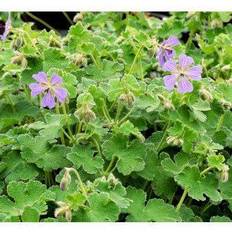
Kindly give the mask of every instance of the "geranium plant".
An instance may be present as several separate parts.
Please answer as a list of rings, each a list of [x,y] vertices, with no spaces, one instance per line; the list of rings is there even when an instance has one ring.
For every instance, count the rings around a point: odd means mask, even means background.
[[[158,18],[154,15],[145,13],[78,13],[64,36],[53,30],[37,30],[32,23],[25,23],[14,14],[0,14],[4,23],[0,44],[0,195],[0,221],[44,222],[71,221],[76,222],[115,221],[128,222],[167,222],[232,221],[232,157],[232,78],[232,33],[231,26],[232,14],[224,12],[223,13],[172,13],[164,20]]]

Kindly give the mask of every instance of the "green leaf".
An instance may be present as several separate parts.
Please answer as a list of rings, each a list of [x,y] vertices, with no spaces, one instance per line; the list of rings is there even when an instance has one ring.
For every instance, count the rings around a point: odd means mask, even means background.
[[[122,136],[113,136],[112,138],[103,143],[103,153],[105,157],[109,160],[113,158],[113,157],[117,157],[118,158],[117,167],[118,171],[124,175],[129,175],[131,172],[136,171],[140,171],[144,169],[145,164],[144,159],[143,159],[146,153],[146,150],[145,145],[141,144],[137,141],[134,141],[128,144],[126,138]]]
[[[222,170],[225,159],[225,157],[224,156],[219,154],[220,155],[213,154],[211,156],[210,154],[207,158],[208,163],[209,167],[216,168],[220,171],[221,170]]]
[[[152,199],[150,200],[149,200],[144,210],[144,212],[148,221],[165,222],[170,222],[181,221],[181,219],[174,207],[175,206],[166,203],[161,199]]]
[[[161,164],[165,171],[166,171],[172,174],[172,176],[178,175],[180,173],[185,169],[185,167],[189,166],[192,158],[192,156],[186,153],[180,152],[174,156],[174,161],[169,157],[162,160],[161,163]]]
[[[86,212],[87,220],[93,222],[100,222],[109,221],[113,222],[117,221],[120,211],[119,209],[114,202],[111,201],[110,198],[109,194],[105,193],[92,193],[89,197],[88,199],[89,203],[89,208],[86,209]]]
[[[35,209],[30,207],[25,207],[25,208],[21,217],[23,222],[39,222],[39,218],[40,218],[39,212]]]
[[[181,185],[183,188],[188,190],[188,195],[194,199],[202,201],[206,200],[205,195],[209,197],[212,201],[221,201],[222,199],[221,195],[218,190],[218,182],[214,175],[210,174],[208,174],[205,176],[201,176],[198,168],[194,166],[195,167],[186,167],[183,171],[182,173],[175,177],[175,179],[179,185]]]
[[[54,195],[51,191],[47,190],[45,185],[44,185],[38,181],[30,181],[26,183],[22,182],[17,182],[13,181],[8,184],[7,188],[7,192],[9,196],[9,197],[14,200],[10,200],[6,195],[0,196],[0,214],[3,214],[5,217],[5,219],[12,216],[20,216],[24,215],[25,216],[24,210],[29,207],[34,208],[32,209],[36,210],[39,215],[44,214],[47,212],[47,206],[46,201],[54,199]]]
[[[82,165],[82,167],[87,173],[91,174],[95,174],[99,171],[102,170],[104,162],[102,158],[98,156],[94,156],[94,151],[92,150],[90,146],[86,146],[76,145],[71,149],[71,153],[68,153],[67,155],[67,159],[71,161],[76,168],[79,169]]]
[[[214,216],[210,218],[210,222],[231,222],[231,219],[229,217],[223,216]]]
[[[126,213],[130,213],[129,214],[127,217],[127,221],[134,222],[141,222],[146,221],[146,215],[142,213],[143,209],[144,209],[144,205],[146,198],[146,193],[141,189],[137,189],[134,187],[129,186],[127,189],[127,198],[128,198],[133,202],[131,202],[129,207],[125,210]]]

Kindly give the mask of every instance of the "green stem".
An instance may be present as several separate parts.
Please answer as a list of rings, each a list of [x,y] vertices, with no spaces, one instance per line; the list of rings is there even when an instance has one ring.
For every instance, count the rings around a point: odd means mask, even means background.
[[[214,167],[209,167],[205,169],[200,173],[201,177],[203,175],[212,169]]]
[[[123,123],[130,115],[133,111],[133,108],[131,108],[129,112],[119,121],[119,124]]]
[[[112,168],[114,164],[117,159],[118,158],[114,156],[111,160],[107,168],[104,172],[104,175],[107,176],[109,176],[107,175],[111,172],[110,171]]]
[[[72,140],[76,140],[75,139],[72,133],[70,126],[68,122],[68,117],[66,109],[65,104],[62,104],[62,109],[65,116],[66,123],[69,135],[72,139]]]
[[[177,205],[176,209],[177,213],[180,209],[187,195],[188,191],[189,190],[185,189]]]
[[[117,109],[115,119],[115,121],[118,121],[119,118],[123,108],[123,105],[118,101]]]
[[[73,22],[70,18],[66,12],[63,12],[63,13],[65,17],[72,26],[73,24]]]
[[[178,212],[182,205],[187,195],[188,191],[189,190],[185,189],[182,195],[178,204],[176,208],[177,213]],[[212,167],[209,167],[205,169],[200,173],[201,176],[208,172],[208,171],[212,169]]]
[[[61,142],[64,146],[65,145],[65,141],[63,131],[61,133]],[[59,106],[60,105],[56,104],[55,109],[57,114],[60,114]]]
[[[112,120],[110,117],[109,113],[106,108],[104,103],[102,106],[102,111],[104,116],[107,120],[110,124]]]
[[[164,130],[164,133],[162,137],[160,142],[157,147],[157,152],[161,151],[160,150],[160,147],[161,149],[164,142],[165,138],[167,134],[167,129],[168,129],[170,125],[170,121],[169,120]]]
[[[71,171],[76,175],[78,182],[79,182],[82,193],[85,195],[85,196],[87,200],[87,193],[84,185],[79,174],[77,170],[73,168],[68,168],[71,173]]]
[[[201,210],[201,214],[205,213],[213,204],[210,202],[208,202],[204,207],[202,211]]]
[[[97,140],[96,139],[92,137],[92,139],[97,149],[99,154],[102,155],[101,149],[99,144]]]
[[[134,66],[141,51],[143,47],[143,45],[141,45],[138,50],[135,56],[132,64],[128,73],[128,75],[131,74],[134,68]]]
[[[42,24],[46,27],[51,30],[53,30],[58,34],[60,33],[54,28],[46,22],[40,18],[29,12],[24,12],[33,19]]]

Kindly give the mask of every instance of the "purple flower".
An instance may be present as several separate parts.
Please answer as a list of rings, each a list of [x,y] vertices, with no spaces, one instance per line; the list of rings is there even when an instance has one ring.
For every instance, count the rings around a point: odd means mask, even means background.
[[[33,78],[38,82],[34,83],[30,83],[29,87],[31,90],[31,94],[32,96],[36,96],[42,93],[43,93],[42,106],[43,107],[47,107],[50,109],[54,108],[57,101],[61,103],[63,103],[68,95],[67,90],[61,87],[63,81],[61,77],[55,74],[54,73],[49,81],[47,75],[45,72],[37,72],[39,73],[33,75]]]
[[[169,60],[173,58],[175,54],[175,52],[173,48],[174,47],[180,44],[179,40],[176,37],[172,36],[171,35],[168,39],[163,41],[159,46],[159,48],[157,52],[157,56],[158,62],[159,62],[161,67]]]
[[[4,41],[5,40],[6,40],[8,34],[9,34],[11,26],[11,21],[10,16],[9,16],[6,22],[4,27],[4,31],[2,35],[0,35],[0,39]]]
[[[193,90],[193,86],[191,82],[191,80],[201,80],[202,67],[200,65],[194,66],[194,62],[192,58],[183,54],[179,56],[178,64],[174,60],[170,60],[165,63],[162,70],[171,72],[171,75],[168,75],[164,77],[164,84],[168,91],[169,90],[173,90],[175,86],[177,87],[177,91],[180,93],[192,92]]]

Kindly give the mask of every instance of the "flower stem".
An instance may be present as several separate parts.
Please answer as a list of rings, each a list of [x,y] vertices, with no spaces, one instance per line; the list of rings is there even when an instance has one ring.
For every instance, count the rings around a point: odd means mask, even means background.
[[[70,126],[68,122],[68,117],[65,104],[60,105],[62,106],[63,114],[64,112],[67,127],[69,135],[72,139],[73,140],[75,140],[71,130]]]
[[[61,142],[64,146],[65,145],[65,141],[63,131],[61,131]],[[59,106],[60,105],[56,104],[55,109],[57,114],[60,114]]]
[[[118,102],[116,114],[115,119],[116,123],[117,122],[119,118],[123,108],[123,105],[119,102]]]
[[[112,169],[112,168],[114,164],[117,159],[117,158],[115,155],[111,160],[107,168],[104,172],[104,176],[108,176],[111,171],[112,170],[110,169],[114,170],[114,168]]]
[[[102,111],[104,116],[107,120],[110,124],[112,120],[113,119],[111,119],[108,111],[106,107],[105,108],[105,104],[103,104],[102,107]]]
[[[63,12],[64,15],[68,22],[72,25],[73,25],[73,21],[70,19],[69,15],[65,12]]]
[[[159,144],[158,145],[156,150],[157,150],[158,153],[162,147],[162,146],[164,142],[164,140],[167,134],[167,129],[169,128],[170,122],[169,120],[164,130],[164,132]]]
[[[133,111],[133,108],[131,108],[129,112],[119,121],[119,124],[123,123],[125,120],[126,122],[126,120],[130,115]]]
[[[178,212],[180,209],[187,195],[188,191],[189,190],[185,189],[178,203],[176,208],[176,212]]]
[[[87,200],[87,193],[84,185],[79,174],[77,170],[73,168],[68,168],[69,172],[73,172],[75,174],[80,185],[80,188],[83,194],[85,195],[85,196]]]
[[[139,55],[143,47],[143,45],[141,45],[138,50],[135,56],[132,64],[128,73],[128,75],[132,73],[136,62]]]
[[[42,24],[49,29],[54,31],[58,34],[60,33],[54,28],[46,22],[40,18],[29,12],[27,12],[25,13],[33,19]]]

